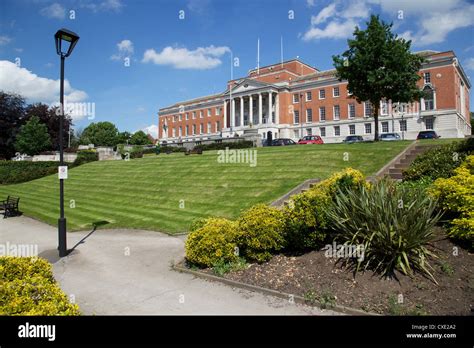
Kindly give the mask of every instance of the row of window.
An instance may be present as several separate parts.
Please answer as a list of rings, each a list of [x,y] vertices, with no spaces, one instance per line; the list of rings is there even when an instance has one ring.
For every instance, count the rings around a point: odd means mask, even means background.
[[[298,103],[300,102],[300,98],[304,95],[299,93],[295,93],[294,95],[293,93],[293,103]],[[333,97],[339,97],[340,95],[340,88],[341,87],[337,86],[332,88],[333,93]],[[306,91],[305,94],[305,98],[307,102],[312,101],[312,91]],[[326,97],[326,90],[324,89],[319,89],[319,99],[325,99]]]
[[[207,125],[206,133],[204,131],[204,125],[202,122],[199,126],[199,133],[197,133],[197,125],[195,124],[191,127],[192,133],[190,133],[190,129],[188,124],[184,127],[185,132],[183,135],[183,128],[182,126],[172,128],[172,137],[183,136],[196,135],[203,134],[208,134],[212,133],[212,126],[211,122],[208,122]],[[221,130],[219,121],[218,120],[215,124],[214,132],[218,132]]]
[[[406,120],[399,120],[399,131],[403,132],[407,131],[407,124]],[[364,123],[364,134],[372,134],[372,123]],[[381,122],[381,129],[382,133],[389,133],[389,122]],[[333,130],[332,135],[335,136],[341,136],[341,126],[333,126],[332,129]],[[331,127],[319,127],[320,136],[323,137],[327,136],[327,130]],[[349,128],[349,135],[356,135],[356,128],[354,124],[348,126]],[[312,128],[306,128],[307,135],[315,135]],[[295,134],[295,137],[299,137],[299,130],[294,130]],[[432,128],[428,128],[428,124],[427,122],[426,129],[432,129]],[[430,126],[432,127],[432,122]]]
[[[373,106],[369,103],[364,103],[364,116],[369,117],[373,115]],[[341,114],[340,105],[334,105],[332,109],[333,109],[333,120],[340,120]],[[349,119],[356,117],[356,109],[354,103],[350,103],[348,106],[348,115]],[[326,107],[322,105],[319,109],[319,117],[320,121],[326,121]],[[306,111],[306,122],[313,122],[313,110],[309,107]],[[294,123],[296,124],[300,123],[300,115],[298,110],[294,110]],[[382,106],[381,113],[383,115],[388,115],[388,107],[384,108]]]
[[[197,117],[197,113],[198,112],[194,111],[192,112],[182,113],[178,115],[174,115],[172,118],[172,122],[182,121],[184,116],[185,121],[191,119],[189,118],[196,119]],[[216,109],[215,107],[215,115],[220,117],[221,113],[221,107],[217,107]],[[212,108],[208,108],[207,111],[207,117],[211,117],[212,115]],[[199,118],[204,118],[204,111],[200,109],[199,114]]]

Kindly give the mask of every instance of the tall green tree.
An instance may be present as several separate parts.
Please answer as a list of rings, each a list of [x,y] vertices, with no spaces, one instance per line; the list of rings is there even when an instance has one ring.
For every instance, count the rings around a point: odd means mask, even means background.
[[[15,149],[19,152],[23,154],[36,155],[43,151],[50,149],[51,144],[51,140],[46,125],[42,123],[38,117],[34,116],[22,126],[16,138],[15,145]]]
[[[15,153],[15,149],[14,145],[16,136],[23,122],[25,115],[25,99],[19,95],[0,91],[0,159],[9,159],[13,157]]]
[[[420,78],[418,73],[424,58],[410,52],[411,42],[399,37],[391,31],[392,25],[381,21],[378,16],[372,15],[366,29],[362,30],[356,27],[353,34],[354,38],[348,40],[348,49],[341,55],[333,56],[334,65],[336,69],[336,74],[339,80],[348,80],[348,90],[358,102],[370,102],[373,106],[375,126],[374,140],[378,141],[379,130],[378,117],[380,106],[380,101],[385,100],[389,101],[406,103],[418,100],[423,96],[423,92],[417,87],[417,82]]]
[[[80,142],[81,145],[93,144],[96,146],[113,146],[117,145],[118,135],[119,134],[118,130],[114,124],[110,122],[99,122],[97,123],[92,123],[84,129],[81,135]]]
[[[59,150],[59,146],[60,114],[60,109],[58,106],[52,107],[42,103],[30,104],[26,109],[25,121],[29,120],[35,116],[39,118],[41,122],[47,126],[48,132],[51,138],[51,150]],[[67,147],[69,134],[73,125],[72,123],[72,119],[67,113],[64,117],[63,126],[63,143],[64,147]]]
[[[131,137],[130,140],[130,144],[133,145],[149,145],[153,143],[151,141],[147,134],[140,130],[140,131],[135,132]]]
[[[124,131],[125,132],[120,132],[118,136],[117,144],[128,144],[130,140],[131,136],[131,133]]]

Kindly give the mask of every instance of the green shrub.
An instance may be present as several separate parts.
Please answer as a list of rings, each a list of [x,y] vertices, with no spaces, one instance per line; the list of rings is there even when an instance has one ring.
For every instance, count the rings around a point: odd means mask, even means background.
[[[0,161],[0,184],[12,184],[25,182],[37,179],[46,176],[54,174],[58,172],[58,162],[50,161],[41,162],[21,161]]]
[[[177,152],[186,152],[186,148],[185,147],[171,146],[161,146],[160,149],[160,153]]]
[[[67,296],[60,288],[54,279],[50,264],[45,260],[40,258],[30,257],[26,258],[14,257],[0,257],[0,315],[80,315],[78,305],[69,303]]]
[[[204,151],[215,150],[223,150],[227,148],[232,149],[236,149],[251,148],[255,145],[253,145],[253,141],[241,140],[242,141],[232,142],[217,142],[209,144],[201,145],[197,145],[193,148],[196,149],[200,149]]]
[[[433,181],[439,178],[447,178],[454,175],[454,169],[469,155],[474,153],[474,138],[470,138],[459,142],[455,142],[431,149],[416,158],[409,167],[408,169],[403,172],[404,181],[415,181],[423,178],[427,178]]]
[[[410,188],[399,186],[389,180],[380,180],[369,188],[363,187],[358,190],[340,191],[335,195],[334,203],[329,206],[328,213],[329,222],[334,231],[335,240],[347,245],[364,247],[364,258],[357,260],[357,267],[370,268],[384,275],[390,275],[395,269],[409,275],[415,270],[432,276],[429,270],[428,256],[435,256],[428,250],[427,245],[433,240],[433,228],[439,219],[440,215],[435,213],[436,201],[422,191],[412,193]],[[353,258],[346,261],[355,261]]]
[[[211,267],[220,261],[227,262],[231,262],[236,261],[238,257],[236,237],[237,223],[223,218],[209,218],[203,226],[189,233],[185,246],[186,259],[193,264],[203,267]]]
[[[284,235],[285,229],[285,220],[284,213],[277,208],[273,208],[263,204],[258,204],[243,213],[238,220],[238,246],[240,250],[240,254],[248,260],[260,262],[266,261],[270,259],[273,252],[280,250],[284,247],[285,243]]]
[[[462,241],[467,242],[469,247],[473,250],[474,242],[474,155],[468,156],[460,166],[454,170],[454,175],[448,179],[441,178],[437,179],[429,190],[430,194],[439,200],[439,206],[444,213],[444,217],[449,220],[450,224],[449,235],[455,239]]]
[[[221,276],[222,276],[227,273],[246,269],[248,265],[245,259],[241,257],[239,257],[236,261],[230,262],[226,262],[222,260],[218,261],[217,263],[213,265],[213,271],[216,275]]]
[[[77,152],[77,157],[75,161],[73,162],[74,166],[76,166],[95,161],[98,161],[98,153],[94,150],[81,150]]]
[[[144,151],[143,147],[141,146],[134,146],[130,152],[130,159],[141,158],[143,157]]]
[[[192,221],[189,230],[189,232],[192,232],[197,230],[204,226],[208,220],[208,218],[197,218]]]
[[[361,172],[348,168],[334,174],[329,178],[317,184],[306,192],[292,196],[290,203],[284,210],[286,219],[285,236],[287,243],[287,249],[294,251],[302,251],[316,249],[322,246],[327,239],[328,227],[326,211],[333,198],[338,190],[345,191],[351,189],[357,189],[363,186],[367,186],[365,179]]]

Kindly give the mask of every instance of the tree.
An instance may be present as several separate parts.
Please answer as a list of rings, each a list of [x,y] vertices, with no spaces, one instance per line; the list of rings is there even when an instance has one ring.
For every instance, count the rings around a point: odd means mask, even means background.
[[[15,145],[15,149],[22,154],[35,155],[41,152],[49,149],[51,145],[51,141],[46,125],[42,123],[38,117],[34,116],[22,126],[16,138]]]
[[[83,130],[80,140],[80,144],[86,145],[89,144],[93,144],[96,146],[113,146],[117,145],[118,134],[118,130],[115,125],[110,122],[100,122],[96,123],[92,123],[87,127]]]
[[[140,130],[140,131],[135,132],[131,137],[130,140],[130,144],[133,145],[147,145],[152,144],[152,143],[147,135],[147,134]]]
[[[25,114],[25,102],[24,98],[16,94],[11,94],[0,91],[0,158],[10,159],[15,153],[15,148],[14,146],[16,134],[17,134],[23,121]]]
[[[129,140],[130,142],[131,134],[129,132],[125,131],[124,132],[120,132],[118,136],[117,144],[128,144]]]
[[[336,69],[336,75],[339,79],[348,81],[348,90],[358,102],[370,102],[373,106],[375,126],[375,133],[374,140],[378,142],[378,116],[381,100],[407,103],[417,100],[423,96],[423,92],[416,85],[420,77],[418,73],[424,58],[410,52],[411,41],[406,41],[391,32],[392,24],[387,24],[380,20],[378,16],[372,15],[370,20],[367,24],[366,30],[360,30],[357,26],[353,34],[354,38],[348,40],[349,49],[340,56],[333,56],[334,65]]]
[[[60,108],[57,106],[53,107],[49,107],[48,105],[40,103],[29,105],[26,109],[26,114],[25,121],[29,120],[35,116],[39,118],[41,122],[47,126],[48,132],[51,138],[51,150],[59,150],[59,144],[60,116],[61,118]],[[73,126],[72,119],[69,115],[65,115],[63,123],[63,143],[64,147],[67,147],[70,128]]]

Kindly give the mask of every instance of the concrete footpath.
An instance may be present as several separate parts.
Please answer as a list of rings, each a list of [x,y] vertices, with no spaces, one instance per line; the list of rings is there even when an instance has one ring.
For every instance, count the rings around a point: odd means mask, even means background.
[[[214,314],[235,315],[339,315],[333,311],[314,308],[274,297],[235,288],[174,271],[170,267],[173,261],[179,262],[184,256],[184,244],[185,236],[175,237],[158,232],[122,229],[90,231],[68,233],[68,248],[72,248],[77,243],[86,237],[69,256],[61,259],[57,256],[57,228],[23,216],[4,219],[0,219],[0,244],[37,244],[40,256],[52,261],[55,276],[62,288],[80,307],[83,314],[114,315],[206,315]]]

